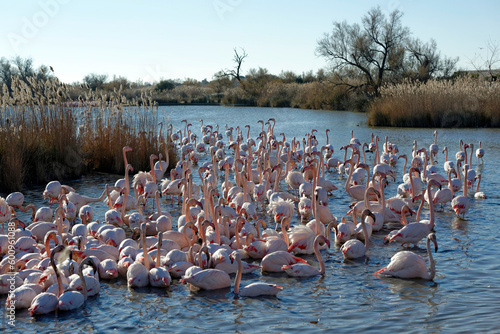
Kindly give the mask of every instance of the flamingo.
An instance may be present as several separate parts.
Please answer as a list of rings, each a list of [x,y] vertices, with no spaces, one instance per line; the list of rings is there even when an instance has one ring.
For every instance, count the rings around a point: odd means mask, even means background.
[[[6,197],[5,200],[9,206],[16,208],[17,208],[22,212],[27,212],[28,210],[32,210],[32,217],[30,218],[34,219],[36,211],[36,207],[32,204],[26,205],[28,206],[23,207],[24,198],[24,194],[20,192],[13,192]]]
[[[110,187],[106,184],[104,190],[100,196],[96,198],[90,197],[76,193],[75,191],[70,191],[66,196],[67,201],[68,201],[74,204],[75,208],[75,213],[79,211],[81,207],[90,203],[95,202],[101,202],[106,196],[109,190],[112,188],[116,190],[115,187]]]
[[[477,199],[486,199],[486,196],[484,192],[480,192],[479,190],[479,186],[481,181],[481,174],[480,174],[477,176],[476,177],[478,181],[476,188],[476,193],[475,191],[474,197]]]
[[[24,309],[29,308],[33,300],[37,295],[37,291],[31,286],[35,284],[25,284],[18,287],[8,294],[9,296],[6,301],[6,305],[15,305],[15,309]]]
[[[73,290],[68,290],[63,293],[59,298],[58,309],[63,311],[67,311],[79,308],[84,304],[87,298],[87,287],[85,278],[83,274],[83,268],[85,264],[89,264],[96,270],[95,264],[91,258],[85,258],[80,264],[78,270],[78,275],[79,275],[82,287],[81,292]]]
[[[61,277],[58,269],[55,263],[54,257],[56,253],[60,252],[65,249],[65,245],[59,245],[52,251],[50,259],[51,265],[53,269],[56,276],[58,287],[58,295],[48,292],[44,292],[36,296],[32,301],[29,311],[31,316],[35,314],[44,314],[49,313],[56,310],[58,305],[58,300],[59,296],[63,294],[63,285]]]
[[[156,287],[164,287],[169,286],[171,282],[171,278],[169,272],[166,268],[160,266],[160,260],[161,254],[160,250],[162,249],[163,233],[159,232],[157,237],[158,239],[157,245],[156,264],[155,268],[150,269],[149,274],[149,285]]]
[[[478,162],[480,159],[480,164],[484,163],[483,159],[485,152],[483,148],[481,146],[481,141],[479,141],[479,148],[477,148],[476,153],[476,157],[478,158]]]
[[[244,287],[240,291],[240,285],[242,274],[242,267],[241,254],[237,253],[233,256],[234,260],[238,263],[238,267],[235,280],[234,287],[234,294],[244,297],[256,297],[265,295],[270,296],[274,296],[278,293],[284,289],[280,286],[275,284],[268,284],[259,282],[250,284]]]
[[[181,284],[189,283],[201,289],[208,290],[213,290],[227,288],[231,286],[231,280],[228,274],[222,270],[218,269],[204,269],[188,276],[186,274],[180,282]]]
[[[433,204],[441,204],[441,207],[444,211],[444,206],[447,202],[451,202],[453,200],[454,194],[453,187],[451,181],[451,171],[455,172],[455,171],[451,169],[447,171],[448,179],[448,188],[441,189],[437,191],[434,195],[433,200]]]
[[[446,154],[445,156],[444,169],[446,173],[450,170],[455,170],[455,164],[453,161],[449,161],[448,158],[448,150],[446,146],[445,145],[442,152]]]
[[[362,228],[364,237],[364,243],[357,239],[351,239],[344,243],[340,249],[343,254],[344,259],[352,259],[359,258],[364,256],[367,249],[368,248],[369,238],[365,224],[365,217],[370,216],[375,222],[376,218],[375,216],[369,209],[365,209],[362,214],[361,223]]]
[[[129,287],[143,287],[149,285],[149,255],[147,254],[146,241],[146,224],[141,222],[141,228],[140,228],[142,243],[144,258],[144,264],[137,261],[128,267],[127,274],[127,283]]]
[[[436,272],[435,268],[435,264],[430,247],[430,242],[433,241],[435,248],[435,252],[437,252],[438,248],[436,237],[434,233],[430,233],[427,237],[427,242],[426,244],[427,252],[430,264],[430,269],[428,270],[423,258],[419,255],[409,251],[401,251],[395,254],[391,259],[390,263],[385,267],[374,273],[374,275],[385,275],[400,278],[420,278],[428,280],[433,280]]]
[[[429,221],[420,221],[412,223],[406,225],[390,238],[389,242],[400,241],[404,244],[408,244],[412,243],[416,246],[418,242],[428,235],[433,229],[435,225],[435,217],[433,204],[433,200],[431,192],[431,186],[441,187],[439,183],[433,180],[430,180],[427,185],[427,193],[429,193],[429,208],[430,214]]]
[[[303,277],[321,275],[325,274],[325,264],[320,252],[320,243],[324,243],[330,247],[330,241],[323,235],[317,235],[314,241],[314,252],[320,265],[320,270],[308,264],[304,263],[299,263],[291,265],[285,265],[281,268],[290,276],[296,276]]]
[[[465,182],[467,182],[467,176],[469,167],[468,165],[464,165],[465,173],[463,191],[463,195],[455,197],[452,201],[451,203],[452,207],[456,214],[459,218],[465,219],[465,213],[469,210],[470,206],[470,201],[468,197],[467,196],[467,189],[468,187]],[[459,216],[462,215],[462,217]]]
[[[430,145],[429,150],[430,157],[431,161],[431,165],[433,162],[433,157],[435,158],[439,150],[439,148],[437,144],[437,138],[438,132],[436,131],[435,130],[433,134],[434,138],[434,143]]]

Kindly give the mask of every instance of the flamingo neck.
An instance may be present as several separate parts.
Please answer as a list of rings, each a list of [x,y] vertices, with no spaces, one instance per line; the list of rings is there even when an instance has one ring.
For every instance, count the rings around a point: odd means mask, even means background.
[[[286,223],[285,225],[284,220],[281,221],[281,226],[282,232],[285,242],[287,246],[287,248],[290,244],[286,228]]]
[[[320,238],[319,237],[316,237],[314,245],[314,252],[316,256],[320,266],[320,274],[324,274],[325,272],[325,264],[320,252],[319,245]]]
[[[242,273],[242,263],[240,258],[238,257],[237,256],[237,261],[238,265],[237,272],[234,285],[234,294],[239,294],[239,290],[241,281]]]
[[[467,169],[466,167],[465,172],[463,183],[464,183],[463,186],[463,196],[466,197],[467,197],[468,193],[468,183],[467,185],[468,181],[467,177],[468,175],[468,167]]]
[[[417,211],[416,220],[418,222],[420,221],[420,217],[422,209],[423,209],[424,203],[424,199],[422,199],[418,209]]]
[[[369,237],[368,234],[367,229],[365,225],[365,220],[367,215],[364,213],[362,216],[361,220],[361,224],[364,238],[365,238],[365,240],[364,244],[366,249],[368,248]]]
[[[435,268],[435,264],[430,246],[431,239],[428,236],[426,245],[428,256],[428,257],[430,264],[430,269],[428,275],[428,279],[432,281],[435,276],[436,271]]]

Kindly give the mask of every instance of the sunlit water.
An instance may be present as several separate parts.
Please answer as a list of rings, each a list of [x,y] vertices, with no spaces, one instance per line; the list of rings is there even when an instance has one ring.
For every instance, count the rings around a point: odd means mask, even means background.
[[[129,289],[124,279],[101,281],[101,292],[96,296],[89,298],[84,308],[72,312],[30,317],[27,310],[17,311],[15,328],[8,327],[4,306],[2,306],[2,327],[11,332],[93,332],[100,333],[119,332],[212,332],[216,333],[231,332],[319,332],[380,332],[384,331],[414,333],[499,332],[498,312],[500,305],[498,231],[500,208],[498,181],[500,131],[489,129],[438,129],[438,142],[440,150],[446,145],[450,151],[450,159],[454,157],[460,139],[477,147],[480,140],[486,152],[482,173],[481,189],[489,196],[486,200],[471,199],[471,207],[464,220],[457,219],[447,206],[445,211],[436,213],[436,232],[439,248],[435,256],[437,272],[434,281],[379,278],[372,274],[389,263],[391,256],[403,248],[397,244],[383,244],[382,239],[389,231],[385,229],[374,233],[367,258],[357,261],[344,262],[337,245],[322,253],[326,263],[326,275],[302,279],[290,278],[283,274],[263,274],[257,272],[243,276],[242,285],[257,281],[276,283],[284,287],[276,298],[236,298],[230,289],[214,291],[191,291],[187,285],[181,285],[176,279],[168,289],[145,288]],[[261,129],[258,120],[276,119],[275,135],[284,132],[287,140],[302,138],[314,128],[321,145],[326,143],[325,129],[331,129],[329,141],[335,146],[335,157],[344,158],[339,148],[349,142],[351,129],[362,142],[369,142],[373,133],[398,145],[401,154],[410,155],[412,142],[416,139],[419,147],[428,148],[433,141],[433,129],[367,128],[365,114],[342,112],[280,109],[176,106],[160,108],[165,112],[165,120],[172,122],[177,129],[183,129],[183,118],[194,125],[190,129],[200,135],[200,118],[224,131],[225,125],[242,128],[246,137],[246,124],[251,125],[250,137],[256,138]],[[121,175],[97,174],[66,182],[82,194],[96,197],[101,193],[105,184],[113,184]],[[329,209],[339,218],[348,211],[351,200],[343,189],[346,177],[331,172],[326,174],[339,188],[329,200]],[[42,186],[25,192],[26,203],[33,203],[38,207],[43,205]],[[397,184],[401,182],[403,164],[401,160],[397,167],[397,183],[391,183],[386,190],[386,197],[395,196]],[[163,198],[162,211],[168,210],[176,220],[180,211],[177,204]],[[101,203],[92,203],[97,218],[102,221],[107,208]],[[424,241],[418,249],[411,249],[427,259]],[[439,153],[438,166],[442,169],[444,154]],[[312,264],[318,265],[314,256],[305,256]],[[272,221],[263,211],[259,217]],[[473,167],[478,168],[477,161],[473,153]],[[428,219],[428,209],[423,210],[423,218]],[[368,154],[367,159],[372,163],[372,155]],[[295,216],[293,224],[300,224]],[[6,295],[0,299],[4,305]]]

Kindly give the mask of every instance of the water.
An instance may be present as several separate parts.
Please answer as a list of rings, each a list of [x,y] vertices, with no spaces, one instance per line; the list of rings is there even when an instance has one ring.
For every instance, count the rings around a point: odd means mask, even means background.
[[[190,291],[188,286],[179,284],[176,279],[168,289],[145,288],[141,289],[129,289],[124,279],[101,282],[101,292],[88,300],[84,308],[72,312],[30,317],[26,310],[17,312],[15,332],[30,333],[39,332],[89,332],[93,333],[124,332],[235,332],[242,333],[263,332],[292,333],[296,332],[321,333],[331,330],[339,332],[370,332],[441,333],[498,332],[497,312],[500,308],[500,262],[496,248],[498,241],[498,217],[500,210],[496,169],[500,164],[497,148],[500,144],[500,131],[493,129],[438,129],[438,144],[441,150],[446,145],[453,159],[460,139],[477,147],[480,140],[486,152],[481,187],[488,197],[485,201],[471,198],[471,207],[464,220],[457,219],[448,209],[436,213],[436,233],[440,250],[435,255],[437,273],[434,281],[379,278],[372,274],[389,263],[390,257],[403,248],[396,244],[383,244],[382,240],[389,230],[376,231],[372,237],[373,245],[368,251],[368,259],[344,262],[337,245],[322,253],[326,263],[326,276],[297,279],[281,274],[262,274],[258,272],[243,276],[242,285],[257,281],[276,283],[285,288],[277,297],[253,298],[236,298],[229,289],[216,291]],[[258,120],[276,119],[275,135],[284,132],[288,141],[295,137],[301,139],[314,128],[321,145],[326,143],[325,129],[331,129],[329,140],[335,147],[334,157],[343,158],[340,147],[348,143],[351,129],[362,142],[369,142],[373,133],[398,145],[401,154],[410,155],[412,142],[416,139],[419,147],[428,147],[433,142],[432,129],[370,128],[366,126],[366,115],[357,113],[287,109],[177,106],[163,108],[165,121],[171,121],[177,129],[184,129],[183,118],[194,125],[190,129],[199,135],[201,117],[205,124],[219,124],[221,130],[225,130],[225,125],[243,128],[246,137],[246,124],[251,125],[250,136],[255,138],[261,130]],[[91,196],[98,196],[106,183],[113,184],[121,175],[97,174],[66,182],[79,192]],[[350,200],[343,189],[346,178],[336,173],[328,173],[326,177],[334,182],[339,188],[329,199],[329,208],[338,219],[347,212]],[[38,207],[46,204],[42,198],[43,186],[25,192],[26,203],[33,203]],[[176,203],[162,200],[162,211],[168,210],[176,220],[180,211]],[[102,220],[106,207],[100,203],[93,203],[96,217]],[[2,305],[2,327],[13,333]],[[386,197],[395,196],[397,184],[392,183],[386,188]],[[424,241],[413,250],[427,259]],[[401,182],[403,164],[401,160],[397,167],[397,183]],[[439,153],[438,166],[442,168],[444,154]],[[318,265],[314,256],[305,256],[314,265]],[[428,209],[423,210],[423,218],[428,219]],[[474,153],[473,167],[477,169],[477,160]],[[194,170],[195,182],[199,175]],[[299,224],[295,217],[293,224]],[[4,304],[6,295],[0,301]]]

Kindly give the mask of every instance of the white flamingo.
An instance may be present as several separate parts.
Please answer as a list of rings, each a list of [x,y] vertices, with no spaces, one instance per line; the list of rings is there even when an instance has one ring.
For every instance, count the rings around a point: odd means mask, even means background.
[[[420,278],[428,280],[433,280],[436,272],[435,268],[435,264],[430,247],[430,242],[433,241],[436,253],[438,249],[435,233],[430,233],[427,238],[427,242],[426,246],[431,269],[428,270],[424,259],[419,255],[409,251],[401,251],[395,254],[391,259],[390,263],[385,267],[374,273],[376,275],[380,275],[391,276],[399,278]]]
[[[238,267],[234,285],[234,294],[244,297],[256,297],[265,295],[270,296],[274,296],[278,293],[284,289],[280,286],[275,284],[270,284],[259,282],[250,284],[240,289],[240,285],[242,274],[242,267],[241,254],[237,252],[234,256],[234,260],[238,263]]]
[[[282,270],[286,272],[290,276],[306,277],[309,276],[323,275],[325,272],[325,264],[320,252],[320,243],[324,243],[330,247],[330,241],[323,235],[317,235],[314,241],[314,251],[320,266],[320,270],[308,264],[303,263],[299,263],[291,265],[286,265],[282,267]]]

